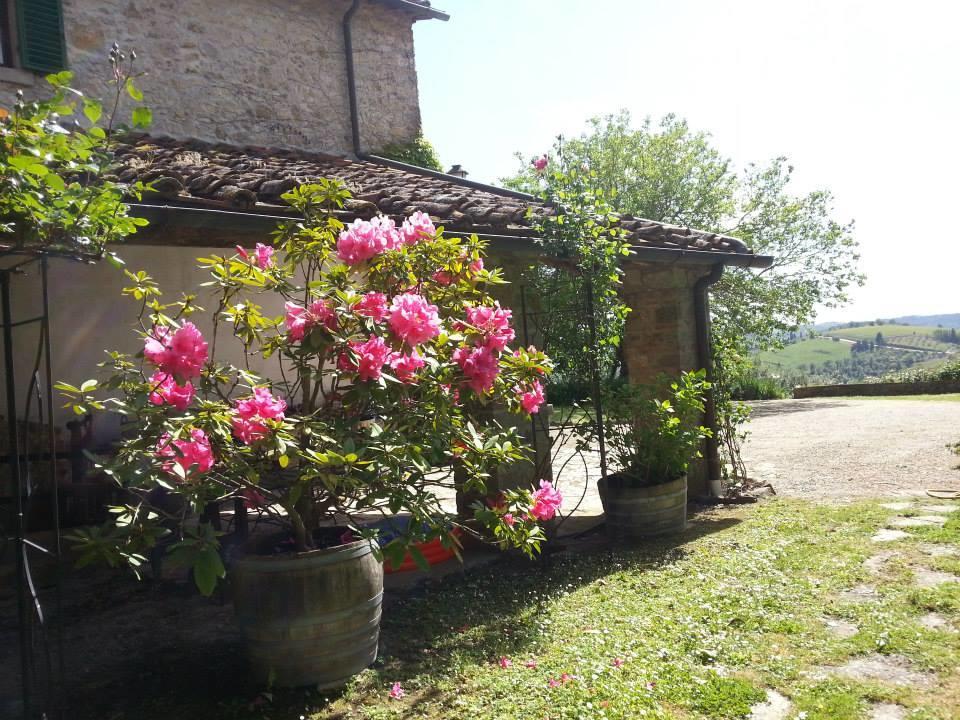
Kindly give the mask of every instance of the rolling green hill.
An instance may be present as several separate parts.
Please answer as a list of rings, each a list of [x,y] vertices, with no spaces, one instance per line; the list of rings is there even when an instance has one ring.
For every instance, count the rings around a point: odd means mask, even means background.
[[[827,361],[841,361],[849,358],[851,353],[849,344],[822,338],[815,338],[791,344],[780,350],[763,352],[757,355],[757,361],[763,365],[778,367],[794,370],[799,370],[812,364],[819,365]]]
[[[860,340],[874,341],[879,332],[887,344],[926,350],[953,352],[960,350],[960,346],[953,344],[940,342],[934,339],[934,333],[938,328],[930,326],[919,326],[900,324],[886,324],[847,328],[835,328],[825,331],[824,335],[856,341]]]
[[[943,364],[960,355],[933,351],[931,347],[908,349],[886,346],[876,346],[871,350],[855,351],[852,337],[848,341],[819,337],[790,344],[779,350],[759,353],[755,358],[759,370],[765,374],[773,375],[786,385],[861,382],[918,367],[932,368]],[[917,335],[913,342],[919,345],[922,341],[934,342],[929,336]],[[852,329],[859,330],[874,329],[871,342],[876,334],[876,327]]]

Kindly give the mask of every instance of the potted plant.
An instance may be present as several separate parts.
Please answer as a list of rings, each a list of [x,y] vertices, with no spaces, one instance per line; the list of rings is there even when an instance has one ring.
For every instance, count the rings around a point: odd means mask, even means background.
[[[511,310],[501,307],[486,290],[503,282],[498,270],[484,269],[481,241],[445,236],[424,213],[415,213],[398,225],[383,215],[345,225],[337,218],[350,194],[335,181],[294,188],[284,197],[304,218],[281,225],[270,244],[198,260],[209,272],[213,299],[208,334],[198,328],[203,312],[192,294],[167,303],[147,272],[126,272],[132,283],[123,292],[141,307],[137,325],[140,353],[109,353],[109,380],[59,386],[80,413],[99,408],[125,414],[131,429],[103,469],[129,490],[130,501],[114,510],[116,523],[76,535],[83,561],[100,558],[137,569],[162,539],[173,559],[190,567],[199,588],[208,594],[227,573],[216,531],[196,518],[202,508],[231,498],[253,508],[279,529],[274,533],[255,533],[239,561],[228,563],[235,606],[256,676],[277,685],[336,686],[374,661],[377,648],[384,557],[398,567],[407,552],[423,563],[414,543],[438,539],[456,551],[455,518],[444,512],[435,489],[451,479],[437,476],[455,464],[471,485],[482,491],[488,469],[520,459],[523,449],[513,431],[473,420],[482,406],[495,402],[517,413],[536,413],[544,400],[542,380],[551,365],[537,349],[512,348]],[[495,506],[478,506],[476,516],[488,536],[534,554],[545,535],[538,523],[554,513],[560,497],[548,482],[544,488],[507,492]],[[369,515],[407,514],[406,530],[380,549]],[[181,496],[183,504],[156,502],[158,494]]]
[[[628,385],[611,391],[605,401],[604,432],[610,457],[618,471],[600,480],[599,489],[610,535],[618,539],[639,538],[682,531],[686,523],[687,469],[692,457],[701,457],[700,444],[711,432],[701,425],[705,391],[710,389],[703,370],[682,373],[676,381],[661,378],[652,385]]]

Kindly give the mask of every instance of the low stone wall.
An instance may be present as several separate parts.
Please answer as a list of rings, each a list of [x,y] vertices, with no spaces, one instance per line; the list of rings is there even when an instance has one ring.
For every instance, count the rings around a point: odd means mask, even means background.
[[[908,382],[900,383],[894,382],[830,385],[796,387],[793,391],[793,397],[798,399],[820,397],[861,396],[883,396],[960,393],[960,382],[939,382],[930,381],[926,382]]]

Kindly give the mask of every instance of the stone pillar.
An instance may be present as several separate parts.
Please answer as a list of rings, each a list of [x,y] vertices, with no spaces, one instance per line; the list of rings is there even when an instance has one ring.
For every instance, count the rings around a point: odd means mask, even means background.
[[[710,270],[692,266],[674,266],[657,264],[629,263],[626,269],[622,291],[623,299],[632,310],[627,318],[623,341],[623,353],[630,383],[649,383],[662,373],[676,375],[683,371],[698,369],[694,295],[694,284]],[[705,462],[699,458],[691,464],[688,475],[690,497],[708,493]]]

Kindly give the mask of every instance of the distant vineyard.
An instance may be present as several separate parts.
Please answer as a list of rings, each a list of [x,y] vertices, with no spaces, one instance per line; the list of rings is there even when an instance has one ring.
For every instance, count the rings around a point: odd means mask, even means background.
[[[782,380],[784,385],[829,384],[871,381],[886,376],[905,372],[914,367],[935,368],[955,356],[945,355],[934,346],[923,348],[918,345],[907,349],[876,344],[874,340],[862,340],[857,343],[843,341],[839,339],[813,338],[788,345],[780,350],[761,353],[755,358],[761,370]]]

